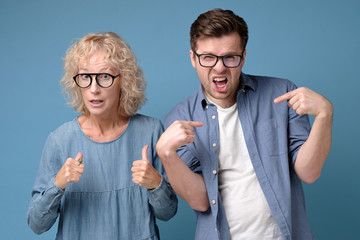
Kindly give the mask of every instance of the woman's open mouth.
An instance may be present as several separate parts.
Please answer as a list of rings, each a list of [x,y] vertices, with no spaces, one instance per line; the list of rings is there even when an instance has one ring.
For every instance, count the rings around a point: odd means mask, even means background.
[[[94,106],[98,106],[102,104],[103,102],[103,100],[90,100],[91,105]]]

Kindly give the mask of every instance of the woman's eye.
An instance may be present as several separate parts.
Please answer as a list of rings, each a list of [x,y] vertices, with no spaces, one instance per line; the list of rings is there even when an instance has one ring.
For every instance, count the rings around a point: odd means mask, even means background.
[[[110,78],[110,75],[106,74],[102,74],[101,76],[100,74],[100,78],[104,80],[106,80]]]
[[[81,76],[81,79],[85,80],[89,79],[90,76],[86,74],[79,75]]]

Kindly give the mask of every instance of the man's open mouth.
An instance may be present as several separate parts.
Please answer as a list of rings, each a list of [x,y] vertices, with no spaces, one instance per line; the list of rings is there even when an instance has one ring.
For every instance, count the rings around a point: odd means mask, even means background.
[[[216,87],[220,88],[225,87],[227,82],[227,78],[225,77],[221,78],[214,78],[213,82],[215,83]]]

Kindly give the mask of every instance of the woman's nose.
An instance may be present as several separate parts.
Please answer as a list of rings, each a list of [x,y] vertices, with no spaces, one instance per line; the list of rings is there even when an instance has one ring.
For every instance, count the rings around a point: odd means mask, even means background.
[[[95,78],[93,78],[90,86],[90,92],[94,94],[98,93],[99,91],[100,93],[100,87],[97,82]]]

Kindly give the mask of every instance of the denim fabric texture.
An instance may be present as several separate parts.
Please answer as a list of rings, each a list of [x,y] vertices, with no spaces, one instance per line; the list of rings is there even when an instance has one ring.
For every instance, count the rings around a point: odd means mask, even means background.
[[[272,102],[275,98],[297,88],[293,83],[284,79],[249,75],[242,73],[240,81],[241,86],[237,94],[237,102],[238,112],[249,154],[257,177],[263,192],[282,234],[282,239],[313,239],[312,232],[306,216],[304,195],[302,185],[293,168],[296,157],[299,149],[308,137],[310,130],[309,119],[307,115],[298,115],[293,109],[289,108],[286,101],[278,104]],[[166,116],[164,124],[166,128],[176,120],[197,121],[203,122],[204,126],[195,128],[196,139],[193,143],[185,145],[178,149],[178,154],[191,170],[202,175],[205,182],[210,203],[210,208],[205,212],[195,211],[197,217],[196,240],[226,240],[230,239],[227,222],[218,188],[218,159],[219,139],[218,118],[216,106],[207,101],[201,87],[196,92],[180,103]]]
[[[28,224],[34,232],[39,234],[51,228],[59,215],[59,221],[56,239],[107,239],[111,240],[130,239],[147,239],[156,240],[160,238],[155,218],[167,220],[174,216],[177,210],[177,197],[168,182],[163,168],[155,150],[156,143],[163,131],[163,126],[159,120],[142,115],[132,116],[126,129],[119,137],[112,141],[106,142],[96,142],[85,135],[81,129],[76,118],[64,124],[50,134],[46,142],[35,181],[32,191],[32,197],[28,212]],[[141,151],[144,145],[149,145],[148,154],[149,160],[162,176],[161,184],[155,189],[148,190],[132,182],[132,174],[131,169],[133,161],[142,159]],[[79,182],[69,184],[64,191],[55,185],[54,178],[68,157],[75,158],[78,152],[83,152],[84,172]]]

